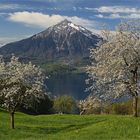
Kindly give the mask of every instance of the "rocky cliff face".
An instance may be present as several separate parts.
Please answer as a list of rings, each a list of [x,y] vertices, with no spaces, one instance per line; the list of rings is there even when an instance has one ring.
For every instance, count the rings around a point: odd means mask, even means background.
[[[5,56],[9,56],[13,53],[17,56],[34,61],[34,60],[38,62],[45,62],[53,60],[60,60],[72,63],[78,59],[82,59],[88,57],[89,55],[89,48],[96,47],[96,45],[102,38],[97,35],[94,34],[88,30],[81,26],[73,24],[73,23],[67,20],[65,20],[61,22],[54,26],[50,27],[44,31],[33,36],[29,38],[16,42],[11,43],[6,45],[1,48],[0,49],[0,54]]]

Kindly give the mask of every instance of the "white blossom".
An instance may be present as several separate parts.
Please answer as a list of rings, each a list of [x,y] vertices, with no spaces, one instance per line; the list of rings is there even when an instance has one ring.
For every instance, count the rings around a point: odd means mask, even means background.
[[[110,99],[119,97],[125,95],[135,96],[139,93],[140,77],[140,21],[138,20],[136,21],[130,21],[123,23],[120,24],[115,32],[112,33],[107,31],[103,31],[105,40],[100,46],[94,49],[91,49],[91,53],[90,57],[92,61],[90,66],[87,67],[87,71],[89,78],[85,81],[89,84],[89,88],[86,90],[90,90],[92,94],[104,99]]]
[[[37,100],[44,97],[43,90],[44,83],[45,77],[41,71],[39,67],[37,67],[30,62],[27,64],[21,63],[18,58],[13,55],[11,58],[10,62],[4,62],[3,58],[0,58],[0,96],[2,100],[2,105],[10,112],[15,112],[18,107],[22,105],[25,105],[26,107],[30,107],[32,100]]]

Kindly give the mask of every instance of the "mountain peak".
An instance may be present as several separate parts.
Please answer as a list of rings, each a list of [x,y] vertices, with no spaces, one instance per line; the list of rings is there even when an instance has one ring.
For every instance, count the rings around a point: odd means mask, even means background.
[[[72,22],[66,19],[53,26],[51,27],[55,28],[56,27],[61,28],[65,28],[69,26],[69,24],[73,23]]]
[[[65,24],[63,23],[67,24],[72,22],[66,19],[64,19],[64,20],[59,23],[61,24]]]
[[[92,38],[92,34],[93,36],[92,32],[83,27],[79,25],[77,25],[70,21],[66,19],[57,24],[47,29],[51,32],[54,31],[55,33],[62,32],[65,34],[71,33],[72,34],[76,32],[79,32],[90,38]]]
[[[81,28],[78,28],[82,26],[77,25],[66,19],[55,25],[55,27],[69,28],[72,28],[78,30]]]
[[[0,54],[7,55],[13,53],[18,56],[22,56],[24,58],[30,58],[34,60],[31,60],[39,63],[40,61],[43,63],[49,61],[55,60],[66,61],[69,63],[74,63],[77,61],[81,61],[89,56],[89,49],[95,47],[97,47],[97,43],[103,39],[93,34],[92,33],[92,32],[83,27],[79,25],[77,25],[66,19],[59,23],[51,27],[50,27],[44,31],[32,36],[32,37],[16,42],[8,44],[0,48]]]

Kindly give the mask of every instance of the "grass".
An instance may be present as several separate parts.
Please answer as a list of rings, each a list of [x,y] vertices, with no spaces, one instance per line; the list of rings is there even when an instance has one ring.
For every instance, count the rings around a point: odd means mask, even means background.
[[[48,115],[32,116],[21,113],[16,113],[15,116],[15,127],[17,127],[13,130],[10,129],[10,116],[7,112],[1,111],[0,112],[0,140],[139,140],[140,138],[140,118],[135,118],[128,116],[103,115],[90,115],[86,116],[70,115]]]

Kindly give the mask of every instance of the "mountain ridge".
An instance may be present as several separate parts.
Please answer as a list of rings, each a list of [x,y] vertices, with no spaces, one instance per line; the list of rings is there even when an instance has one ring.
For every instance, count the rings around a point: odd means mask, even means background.
[[[0,54],[8,57],[13,53],[17,56],[27,59],[31,59],[31,61],[38,60],[37,64],[40,60],[44,62],[55,60],[62,60],[72,64],[74,60],[80,59],[78,60],[85,58],[89,56],[89,49],[93,47],[97,47],[96,43],[97,44],[102,38],[98,35],[93,34],[92,32],[83,27],[79,25],[73,24],[72,22],[65,19],[65,20],[55,25],[50,27],[43,31],[28,38],[20,40],[20,41],[13,42],[5,45],[0,48]]]

